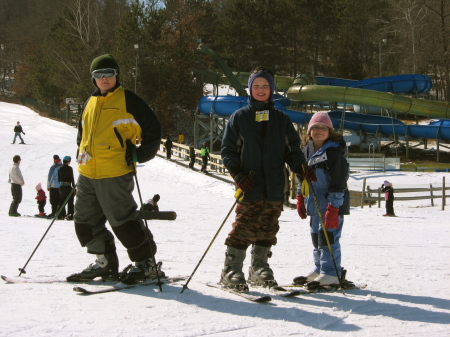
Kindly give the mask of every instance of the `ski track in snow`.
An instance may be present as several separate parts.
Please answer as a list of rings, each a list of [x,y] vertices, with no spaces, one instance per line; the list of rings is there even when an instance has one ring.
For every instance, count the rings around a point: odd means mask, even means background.
[[[163,285],[163,293],[154,286],[143,286],[111,293],[83,296],[72,291],[73,284],[0,283],[2,310],[0,317],[0,336],[81,336],[227,336],[449,336],[450,308],[450,248],[446,239],[450,237],[450,209],[441,210],[441,200],[436,200],[433,208],[428,200],[394,202],[397,218],[382,217],[384,206],[352,207],[350,216],[346,215],[342,239],[343,266],[348,270],[347,278],[357,283],[368,283],[365,290],[302,295],[290,299],[270,294],[273,302],[262,304],[253,303],[234,295],[206,286],[206,282],[218,282],[223,264],[225,249],[224,242],[234,218],[232,213],[185,291],[180,295],[183,282]],[[76,156],[76,128],[42,117],[24,106],[0,102],[0,138],[4,157],[1,162],[0,219],[1,275],[16,277],[50,224],[49,220],[22,217],[14,218],[7,216],[11,198],[8,172],[15,154],[22,156],[21,170],[24,176],[23,200],[19,207],[19,213],[30,215],[37,214],[35,185],[39,182],[45,185],[53,154]],[[160,209],[177,211],[176,221],[147,221],[158,245],[157,260],[163,261],[163,270],[170,276],[191,274],[233,204],[234,185],[175,164],[159,156],[150,162],[138,165],[138,177],[143,201],[157,193],[161,195]],[[77,242],[72,221],[55,221],[21,277],[25,279],[62,279],[75,272],[79,272],[94,260]],[[280,220],[281,227],[270,263],[280,284],[290,283],[293,277],[309,272],[312,267],[312,250],[308,221],[301,221],[294,209],[285,208]],[[351,190],[361,190],[364,176],[371,187],[378,186],[386,179],[393,182],[394,188],[439,186],[448,173],[377,172],[352,174],[349,183]],[[12,145],[13,128],[17,121],[24,127],[26,145]],[[116,241],[121,268],[130,263],[124,247]],[[244,268],[246,274],[251,256],[248,250]],[[269,294],[266,290],[254,288],[254,293]],[[139,205],[137,189],[134,197]],[[51,209],[47,199],[46,212]]]

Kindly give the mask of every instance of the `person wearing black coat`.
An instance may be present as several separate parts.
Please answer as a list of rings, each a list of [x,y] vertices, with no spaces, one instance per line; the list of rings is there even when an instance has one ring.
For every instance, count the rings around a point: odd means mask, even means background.
[[[196,156],[194,144],[192,143],[189,148],[189,152],[190,160],[189,167],[190,169],[194,169],[195,160]]]
[[[63,159],[63,165],[59,168],[58,173],[58,180],[60,185],[59,190],[59,201],[58,210],[65,201],[69,195],[73,188],[75,188],[75,184],[73,172],[73,168],[70,166],[71,160],[71,156],[65,156]],[[59,219],[61,220],[66,218],[68,220],[73,220],[74,208],[74,199],[75,191],[68,200],[67,205],[67,214],[64,206],[59,215]]]
[[[172,139],[171,141],[170,137],[167,137],[167,139],[165,143],[164,144],[164,145],[166,149],[166,155],[167,159],[171,159],[171,154],[172,154],[171,150],[173,145]]]
[[[257,67],[251,73],[248,83],[250,94],[248,105],[234,112],[226,125],[221,148],[221,155],[223,163],[239,188],[237,196],[243,191],[243,200],[238,198],[235,221],[232,229],[225,241],[227,248],[225,262],[221,277],[221,284],[229,288],[245,289],[247,285],[242,268],[248,246],[252,246],[248,282],[254,285],[269,287],[277,284],[273,272],[268,263],[268,259],[271,255],[271,247],[277,243],[277,234],[279,230],[279,218],[283,209],[285,197],[286,171],[284,165],[288,164],[292,172],[302,174],[305,160],[300,148],[300,138],[289,117],[274,106],[273,95],[275,88],[274,78],[271,71],[263,67]]]
[[[23,132],[22,125],[21,127],[19,120],[14,128],[14,132],[15,134],[12,145],[13,144],[15,144],[16,138],[19,137],[21,141],[22,142],[18,144],[25,144],[23,138],[21,137],[21,133],[26,134]]]
[[[393,205],[394,199],[394,189],[392,183],[386,180],[382,185],[381,187],[381,191],[385,193],[386,207],[386,214],[383,216],[395,216]]]

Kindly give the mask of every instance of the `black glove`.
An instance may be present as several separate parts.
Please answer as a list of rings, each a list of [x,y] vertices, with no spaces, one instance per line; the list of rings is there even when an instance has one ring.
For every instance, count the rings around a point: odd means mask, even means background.
[[[136,146],[130,141],[132,140],[127,139],[126,142],[126,148],[125,159],[127,163],[128,166],[130,166],[135,162],[137,162],[137,157]]]
[[[255,181],[252,175],[253,174],[245,174],[245,173],[241,171],[232,176],[236,184],[244,193],[249,191],[254,188]]]

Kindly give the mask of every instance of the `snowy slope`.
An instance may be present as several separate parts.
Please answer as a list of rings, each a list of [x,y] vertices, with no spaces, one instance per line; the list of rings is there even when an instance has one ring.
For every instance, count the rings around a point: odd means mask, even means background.
[[[383,218],[384,208],[352,208],[352,214],[346,218],[342,237],[343,265],[348,271],[348,280],[368,283],[368,289],[336,293],[318,294],[286,299],[275,296],[270,304],[255,304],[219,290],[207,287],[204,283],[218,281],[224,258],[224,240],[231,227],[232,214],[194,276],[187,290],[180,295],[181,285],[164,285],[161,293],[154,287],[139,287],[118,292],[88,297],[77,295],[69,284],[7,284],[0,280],[1,313],[0,318],[0,336],[293,336],[450,336],[450,250],[448,240],[450,236],[450,205],[444,212],[438,199],[432,208],[428,200],[420,201],[394,202],[397,218]],[[39,182],[45,183],[53,154],[76,156],[76,128],[45,118],[22,106],[0,102],[0,143],[2,147],[0,203],[0,274],[16,277],[50,224],[49,220],[29,218],[12,218],[7,215],[11,200],[10,185],[6,182],[14,154],[22,156],[21,169],[25,179],[23,202],[19,206],[20,214],[37,214],[34,186]],[[163,261],[163,268],[168,275],[190,275],[234,202],[232,185],[193,171],[158,157],[138,167],[140,188],[144,199],[160,193],[160,210],[175,210],[178,214],[177,221],[150,221],[149,225],[158,244],[157,259]],[[21,277],[35,279],[63,279],[69,274],[80,271],[94,260],[78,244],[72,222],[58,220],[51,228]],[[308,272],[312,266],[311,246],[308,222],[300,220],[295,210],[285,209],[280,219],[281,229],[270,262],[279,283],[290,283],[293,277]],[[364,176],[371,187],[380,186],[385,179],[392,181],[395,187],[440,185],[445,173],[391,173],[353,174],[349,182],[352,189],[361,189]],[[12,145],[13,128],[18,120],[24,126],[26,145]],[[117,242],[121,268],[130,263],[123,247]],[[249,251],[245,269],[250,261]]]

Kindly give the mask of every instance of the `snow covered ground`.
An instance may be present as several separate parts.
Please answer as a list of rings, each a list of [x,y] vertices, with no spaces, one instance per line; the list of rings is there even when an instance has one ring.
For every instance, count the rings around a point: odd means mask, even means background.
[[[224,258],[224,240],[231,227],[233,215],[227,221],[184,293],[180,294],[181,284],[164,285],[162,293],[155,287],[138,287],[123,291],[86,297],[72,291],[73,285],[64,283],[46,284],[7,284],[0,280],[1,311],[0,316],[0,336],[173,336],[450,336],[450,244],[450,204],[444,212],[438,199],[432,208],[429,200],[395,202],[396,219],[383,217],[385,207],[352,208],[350,216],[346,217],[342,239],[343,265],[348,271],[347,279],[368,284],[366,290],[307,295],[288,299],[275,296],[269,304],[256,304],[219,290],[207,287],[204,283],[218,281]],[[19,213],[31,215],[38,213],[34,188],[39,181],[45,184],[53,154],[76,156],[76,128],[42,117],[25,107],[0,102],[0,143],[2,147],[0,203],[0,274],[15,278],[50,225],[50,220],[23,217],[15,218],[7,216],[11,198],[8,171],[15,153],[22,157],[21,169],[26,183],[23,189],[24,197],[19,207]],[[158,245],[157,259],[163,261],[163,270],[170,276],[191,274],[234,202],[232,185],[188,169],[158,157],[138,168],[139,183],[144,200],[159,192],[161,210],[175,210],[179,217],[174,221],[148,221]],[[71,273],[78,272],[94,260],[79,246],[71,221],[57,221],[52,226],[21,277],[32,279],[63,279]],[[300,219],[294,210],[286,208],[280,219],[281,227],[270,263],[280,284],[290,283],[293,277],[310,271],[312,264],[311,246],[308,223]],[[385,179],[392,181],[395,187],[441,185],[444,173],[419,173],[390,172],[352,174],[349,183],[352,190],[360,190],[364,176],[370,186],[380,186]],[[24,127],[26,145],[12,145],[13,128],[17,121]],[[117,242],[121,268],[129,264],[126,252],[121,244]],[[248,251],[245,270],[250,260]]]

